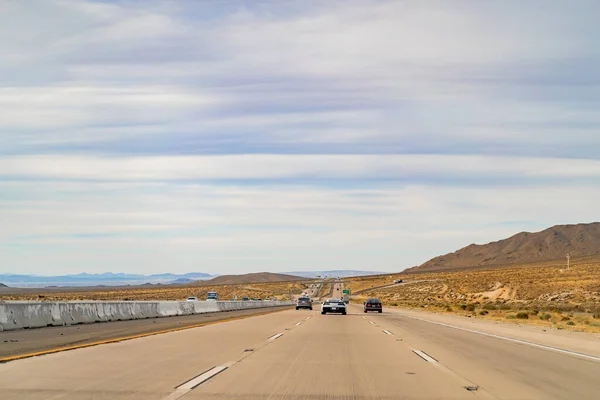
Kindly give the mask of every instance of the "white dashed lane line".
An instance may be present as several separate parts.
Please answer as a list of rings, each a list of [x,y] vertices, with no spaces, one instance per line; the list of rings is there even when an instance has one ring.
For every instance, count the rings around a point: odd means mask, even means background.
[[[175,391],[168,396],[163,399],[165,400],[175,400],[180,398],[186,395],[192,390],[198,386],[224,371],[235,363],[231,362],[224,365],[214,367],[202,374],[188,381],[177,387]]]
[[[274,341],[275,340],[284,335],[282,334],[284,333],[279,333],[277,334],[276,334],[268,338],[268,342]]]

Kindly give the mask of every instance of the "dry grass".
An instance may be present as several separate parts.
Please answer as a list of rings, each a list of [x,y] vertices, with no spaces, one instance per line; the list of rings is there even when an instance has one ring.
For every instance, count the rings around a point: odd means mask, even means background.
[[[317,294],[317,298],[321,298],[329,296],[330,293],[332,289],[332,284],[330,283],[323,283],[320,288]]]
[[[432,273],[349,279],[353,293],[364,288],[392,283],[394,279],[402,279],[406,282],[416,282],[387,288],[369,290],[355,299],[360,302],[369,297],[379,297],[387,306],[419,307],[444,312],[452,312],[479,318],[508,320],[579,330],[600,332],[600,319],[593,316],[600,317],[600,261],[586,260],[576,263],[567,271],[561,263],[550,263],[481,270],[474,270],[438,273]],[[528,313],[527,319],[522,315],[517,318],[518,313]],[[550,315],[544,319],[539,318],[545,314]]]
[[[268,298],[289,299],[292,295],[301,293],[308,285],[301,282],[277,282],[271,283],[228,285],[172,287],[154,287],[131,289],[118,288],[94,291],[48,292],[42,294],[30,293],[0,295],[0,300],[33,300],[56,301],[83,300],[112,300],[116,301],[139,300],[183,300],[190,296],[194,296],[200,299],[206,298],[207,293],[213,291],[218,292],[221,299],[226,300],[233,299],[236,295],[239,300],[244,297],[253,298]]]

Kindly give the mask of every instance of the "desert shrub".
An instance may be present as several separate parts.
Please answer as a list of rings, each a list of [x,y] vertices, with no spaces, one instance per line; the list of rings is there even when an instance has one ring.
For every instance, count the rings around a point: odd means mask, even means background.
[[[495,305],[491,303],[487,303],[483,305],[483,309],[486,310],[495,310],[497,309],[496,305]]]
[[[475,306],[474,304],[470,304],[465,307],[465,310],[471,312],[475,311]]]
[[[570,317],[566,316],[562,316],[561,319],[561,321],[570,321]]]
[[[460,304],[459,307],[460,309],[465,310],[466,310],[467,306],[466,304]]]
[[[512,307],[512,305],[507,303],[496,303],[496,308],[499,310],[510,310]]]
[[[452,310],[453,309],[449,306],[447,306],[446,309],[446,311],[451,312]]]
[[[539,310],[535,309],[531,311],[532,316],[533,315],[537,315],[539,314]]]
[[[539,317],[541,318],[539,319],[547,321],[548,320],[552,318],[552,315],[547,313],[545,313]]]
[[[572,326],[576,325],[575,324],[573,321],[569,321],[568,320],[567,325]]]
[[[600,313],[595,313],[594,315],[593,313],[593,318],[596,319],[600,319]]]
[[[490,313],[486,310],[483,310],[478,313],[481,315],[486,315]]]
[[[516,314],[516,318],[521,319],[527,319],[529,318],[529,314],[526,312],[519,312]]]
[[[508,315],[507,314],[506,319],[516,319],[516,316],[514,315]]]

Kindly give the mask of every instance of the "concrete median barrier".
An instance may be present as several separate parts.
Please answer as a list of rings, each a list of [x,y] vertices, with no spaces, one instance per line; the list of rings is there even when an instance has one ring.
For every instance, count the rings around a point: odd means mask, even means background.
[[[116,321],[208,313],[260,308],[288,306],[294,303],[289,301],[197,301],[193,302],[177,301],[135,301],[113,302],[92,301],[58,302],[39,302],[12,301],[0,303],[0,331],[4,331],[52,326],[65,326],[98,322]]]

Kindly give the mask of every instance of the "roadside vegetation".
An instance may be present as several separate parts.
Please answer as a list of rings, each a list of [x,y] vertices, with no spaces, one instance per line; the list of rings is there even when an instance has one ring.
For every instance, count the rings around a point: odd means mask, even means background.
[[[174,300],[182,300],[194,296],[201,300],[206,298],[208,292],[218,292],[221,300],[230,300],[236,297],[240,300],[245,297],[258,299],[275,298],[282,300],[291,299],[295,294],[299,294],[308,287],[307,283],[295,281],[296,282],[285,282],[250,284],[202,286],[181,286],[155,285],[144,288],[110,288],[99,290],[58,292],[54,291],[46,291],[42,289],[38,292],[32,292],[0,295],[0,300],[30,300],[53,301],[94,300],[115,301]]]
[[[552,262],[501,268],[468,270],[439,273],[406,274],[348,279],[347,284],[355,292],[367,288],[392,283],[396,279],[402,279],[407,283],[386,288],[368,290],[353,299],[360,304],[368,297],[379,297],[386,306],[419,308],[437,312],[459,314],[467,317],[508,321],[546,326],[561,329],[600,332],[600,260],[587,260],[574,261],[569,270],[560,262]]]

